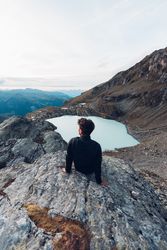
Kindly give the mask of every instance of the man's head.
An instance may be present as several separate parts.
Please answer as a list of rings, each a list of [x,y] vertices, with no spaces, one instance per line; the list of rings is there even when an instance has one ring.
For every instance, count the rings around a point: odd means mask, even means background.
[[[78,121],[79,129],[79,134],[82,135],[90,135],[94,129],[95,127],[95,126],[92,120],[84,118],[80,118]]]

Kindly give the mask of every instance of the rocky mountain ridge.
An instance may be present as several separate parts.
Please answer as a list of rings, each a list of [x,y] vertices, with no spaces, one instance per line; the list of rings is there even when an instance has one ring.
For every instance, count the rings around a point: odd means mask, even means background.
[[[167,113],[166,114],[167,92],[167,48],[153,52],[151,55],[145,57],[143,60],[127,70],[116,74],[112,79],[89,90],[80,96],[73,99],[68,103],[69,106],[73,105],[77,105],[80,103],[85,103],[88,107],[93,109],[100,113],[105,114],[111,118],[127,122],[132,127],[137,130],[152,129],[159,127],[159,124],[166,129]]]

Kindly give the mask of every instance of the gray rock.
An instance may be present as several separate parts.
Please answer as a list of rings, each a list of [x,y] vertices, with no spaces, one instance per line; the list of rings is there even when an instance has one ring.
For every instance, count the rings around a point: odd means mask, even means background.
[[[12,116],[14,117],[11,117],[0,124],[0,139],[3,140],[7,140],[11,138],[22,138],[26,137],[29,132],[31,129],[31,122],[26,119],[27,118]]]
[[[25,162],[31,163],[44,154],[49,152],[54,152],[61,149],[65,149],[67,144],[66,143],[61,136],[61,135],[54,131],[56,128],[55,126],[47,121],[31,121],[26,118],[22,117],[15,117],[15,116],[6,120],[0,124],[0,168],[4,168],[4,167],[13,165],[24,161]]]
[[[54,152],[60,150],[65,150],[67,148],[67,144],[63,139],[60,134],[53,131],[48,131],[50,132],[45,132],[43,138],[44,138],[44,142],[43,146],[45,150],[46,153],[49,153]]]
[[[48,131],[52,131],[56,129],[56,126],[55,126],[47,121],[31,121],[24,117],[20,117],[14,116],[12,117],[11,117],[0,124],[0,139],[3,140],[7,140],[10,138],[15,138],[19,139],[20,138],[31,137],[33,140],[40,135],[41,132]]]
[[[44,152],[43,147],[39,144],[35,142],[30,138],[26,138],[22,139],[18,139],[16,143],[12,149],[12,153],[13,153],[15,159],[21,157],[23,157],[25,162],[31,163],[39,157],[44,154]]]
[[[30,216],[27,208],[28,204],[42,208],[47,208],[49,220],[56,218],[58,215],[69,220],[80,222],[84,225],[90,235],[90,240],[89,244],[91,250],[126,249],[132,250],[139,249],[163,250],[167,249],[167,227],[166,223],[159,200],[152,187],[140,176],[132,169],[121,160],[112,158],[105,156],[103,159],[102,170],[102,174],[108,182],[108,186],[104,188],[92,181],[90,181],[83,175],[74,171],[69,175],[63,173],[60,166],[65,165],[65,152],[59,151],[54,154],[46,154],[32,164],[22,164],[0,170],[0,186],[1,190],[0,194],[0,245],[2,250],[19,249],[56,249],[54,244],[61,239],[64,232],[60,231],[49,232]],[[41,222],[45,216],[41,212],[41,218],[38,218]],[[70,248],[74,250],[80,248]]]

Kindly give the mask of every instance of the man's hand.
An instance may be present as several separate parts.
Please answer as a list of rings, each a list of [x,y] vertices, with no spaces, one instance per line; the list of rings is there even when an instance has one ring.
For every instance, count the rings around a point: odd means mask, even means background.
[[[68,174],[71,174],[67,172],[65,167],[62,167],[61,169],[63,173],[64,174],[70,175]]]
[[[99,184],[103,187],[107,187],[108,186],[108,182],[106,180],[102,180],[101,184]]]
[[[63,173],[67,173],[65,167],[63,167],[62,170]]]
[[[66,170],[65,166],[61,165],[63,166],[59,166],[59,167],[63,173],[67,173]]]

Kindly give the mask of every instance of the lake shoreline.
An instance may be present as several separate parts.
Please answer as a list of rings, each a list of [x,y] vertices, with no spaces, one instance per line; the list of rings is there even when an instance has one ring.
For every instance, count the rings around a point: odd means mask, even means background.
[[[167,181],[167,170],[164,175],[164,169],[166,165],[166,146],[165,148],[167,138],[167,134],[166,130],[162,131],[158,127],[153,130],[146,129],[144,130],[137,126],[133,124],[131,120],[119,119],[118,120],[116,116],[113,120],[121,122],[126,126],[128,133],[138,140],[140,143],[139,145],[130,147],[125,149],[125,148],[119,149],[118,152],[114,152],[114,157],[120,158],[124,160],[134,168],[139,170],[144,168],[151,172],[158,174],[157,171],[161,176],[161,171]],[[104,113],[100,113],[89,107],[82,107],[75,105],[77,106],[73,106],[65,107],[67,106],[59,107],[49,107],[38,110],[34,112],[29,113],[26,117],[30,120],[44,120],[65,115],[75,115],[86,116],[91,115],[109,119],[113,118]],[[159,162],[163,162],[162,167],[160,166]]]

